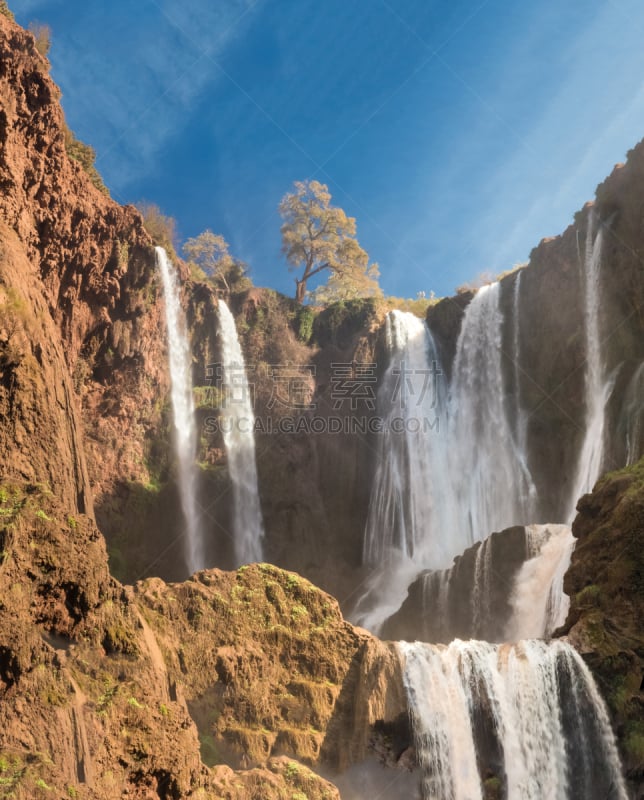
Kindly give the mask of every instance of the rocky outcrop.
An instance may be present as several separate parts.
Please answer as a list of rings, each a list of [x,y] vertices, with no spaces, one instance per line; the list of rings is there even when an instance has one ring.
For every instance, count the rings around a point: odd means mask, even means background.
[[[263,563],[228,574],[217,570],[202,572],[184,584],[165,584],[158,578],[139,583],[134,590],[120,585],[109,575],[104,542],[90,518],[70,515],[51,494],[31,485],[3,484],[0,488],[0,776],[17,798],[72,796],[82,798],[182,798],[201,788],[207,798],[292,798],[299,792],[311,799],[340,797],[334,787],[307,767],[341,770],[367,756],[377,728],[407,718],[399,662],[394,650],[343,620],[336,601],[298,576]]]
[[[96,188],[77,162],[68,157],[65,146],[65,124],[57,88],[48,75],[46,61],[36,50],[33,37],[0,15],[0,97],[2,101],[2,123],[0,127],[0,215],[22,245],[24,256],[38,274],[45,310],[57,326],[65,360],[82,404],[83,418],[88,436],[88,463],[94,491],[99,497],[119,481],[150,480],[146,469],[145,434],[159,419],[154,413],[155,399],[167,390],[162,317],[155,276],[152,243],[135,208],[118,206]]]
[[[391,723],[406,712],[398,657],[392,648],[343,620],[336,600],[301,577],[264,563],[240,568],[236,573],[208,570],[181,584],[166,584],[158,578],[138,583],[135,590],[137,602],[158,640],[173,683],[181,684],[193,718],[197,722],[205,758],[247,768],[265,764],[272,756],[292,756],[310,766],[321,764],[340,770],[367,757],[374,725]]]
[[[516,575],[525,560],[531,556],[525,528],[521,525],[495,533],[483,542],[478,542],[454,559],[454,565],[448,570],[422,572],[410,586],[407,597],[399,610],[385,621],[380,632],[383,638],[389,639],[447,644],[455,639],[477,639],[493,642],[504,642],[507,637],[507,626],[512,614],[511,600]]]
[[[66,796],[111,798],[127,794],[134,797],[180,797],[202,779],[196,731],[185,706],[176,696],[173,700],[161,680],[127,592],[109,576],[104,541],[89,517],[69,514],[51,494],[33,486],[4,483],[0,491],[0,539],[2,544],[0,631],[0,731],[0,768],[3,788],[10,788],[15,797]]]
[[[573,531],[578,540],[570,568],[565,578],[564,589],[571,598],[571,607],[567,621],[562,631],[586,660],[596,679],[610,710],[628,776],[638,799],[644,789],[644,635],[642,627],[644,609],[644,459],[636,465],[608,475],[597,484],[593,492],[580,500]]]

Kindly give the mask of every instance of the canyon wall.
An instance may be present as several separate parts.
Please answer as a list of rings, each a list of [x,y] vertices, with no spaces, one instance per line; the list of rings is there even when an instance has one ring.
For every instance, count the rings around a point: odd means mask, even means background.
[[[90,797],[179,798],[199,791],[229,798],[337,797],[336,790],[307,767],[341,770],[375,752],[392,767],[413,765],[398,665],[390,647],[344,621],[335,600],[292,573],[262,564],[232,573],[208,570],[183,583],[181,521],[174,483],[165,326],[152,242],[136,209],[119,206],[103,194],[65,150],[65,125],[58,94],[31,36],[0,14],[0,662],[0,775],[17,797]],[[517,272],[501,279],[508,395],[518,391],[527,410],[529,462],[541,495],[540,521],[560,520],[571,486],[585,419],[582,266],[588,208],[562,236],[540,243],[521,275],[518,383],[512,324]],[[267,535],[265,557],[313,579],[350,609],[363,588],[362,541],[374,469],[375,435],[263,431],[256,436],[260,493]],[[566,629],[598,677],[613,714],[633,783],[642,778],[640,599],[643,520],[641,466],[607,479],[581,501],[574,531],[580,539],[566,585],[573,601]],[[385,308],[369,300],[308,313],[270,290],[252,290],[229,298],[254,376],[256,413],[259,419],[372,417],[374,408],[337,402],[337,364],[374,363],[374,392],[387,364],[382,328]],[[642,197],[644,149],[640,144],[599,188],[594,211],[606,225],[600,325],[607,372],[616,383],[608,408],[606,467],[620,466],[643,446],[627,441],[624,403],[644,358]],[[230,483],[220,436],[207,426],[218,414],[206,368],[220,360],[215,292],[181,267],[185,281],[185,304],[193,339],[201,432],[201,504],[209,511],[212,564],[230,565]],[[466,293],[431,306],[427,315],[450,373],[463,311],[472,296]],[[310,409],[275,402],[275,366],[288,366]],[[123,586],[110,574],[103,535],[107,537],[113,568],[135,586]]]

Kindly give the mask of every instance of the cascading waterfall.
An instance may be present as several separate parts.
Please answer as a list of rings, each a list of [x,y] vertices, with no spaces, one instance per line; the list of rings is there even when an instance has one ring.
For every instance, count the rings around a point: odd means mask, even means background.
[[[637,462],[644,452],[644,362],[639,365],[632,377],[625,392],[620,422],[620,427],[624,433],[626,457],[626,464],[631,465]]]
[[[494,645],[483,642],[454,640],[448,647],[415,643],[399,643],[404,682],[412,718],[417,756],[421,768],[423,798],[447,800],[483,800],[483,781],[491,772],[504,786],[507,800],[628,800],[618,756],[606,709],[585,663],[566,642],[523,641],[513,645]]]
[[[529,558],[524,563],[516,575],[511,599],[512,615],[507,626],[506,641],[516,641],[520,639],[548,637],[565,622],[570,605],[570,599],[564,592],[563,584],[565,573],[569,566],[576,541],[567,525],[532,525],[526,527]]]
[[[602,358],[599,322],[600,297],[601,258],[604,230],[601,224],[595,235],[595,213],[589,212],[586,240],[584,266],[584,334],[586,354],[585,388],[586,406],[585,431],[578,461],[576,477],[573,485],[568,516],[570,521],[574,518],[578,499],[584,494],[591,491],[601,472],[604,454],[605,408],[613,386],[614,380],[605,376]]]
[[[562,587],[576,541],[566,525],[526,525],[535,517],[536,491],[527,460],[527,417],[521,405],[520,324],[521,272],[513,285],[510,339],[514,371],[504,375],[499,283],[481,288],[467,307],[461,325],[449,392],[437,390],[419,403],[418,376],[440,373],[437,349],[428,326],[411,315],[392,311],[387,319],[387,342],[391,360],[378,392],[378,408],[385,421],[364,540],[364,562],[376,567],[358,609],[357,622],[390,635],[416,638],[415,626],[428,641],[450,641],[455,630],[505,643],[455,639],[448,645],[398,642],[425,800],[482,800],[488,793],[484,784],[491,778],[507,800],[626,800],[627,796],[614,737],[603,701],[584,662],[569,644],[560,640],[541,642],[565,622],[570,603]],[[586,262],[587,421],[574,498],[590,487],[601,469],[605,404],[614,382],[603,378],[598,323],[598,282],[602,235],[588,231]],[[424,428],[417,422],[442,414],[446,422],[440,430]],[[407,406],[394,402],[400,386],[409,387]],[[625,429],[632,430],[631,418],[640,417],[628,407]],[[398,418],[405,423],[396,431],[391,423]],[[404,600],[404,587],[416,576]]]
[[[494,283],[480,289],[466,309],[457,345],[449,403],[449,472],[453,485],[448,501],[462,513],[458,522],[460,530],[467,532],[470,543],[514,524],[522,524],[531,521],[536,491],[525,458],[515,437],[506,405],[502,365],[502,314],[499,306],[500,284]]]
[[[371,564],[378,564],[391,559],[413,559],[418,563],[442,563],[453,556],[452,547],[461,548],[467,542],[457,541],[446,548],[440,538],[427,535],[431,528],[442,526],[444,514],[439,498],[444,468],[444,431],[441,437],[439,412],[442,398],[437,349],[427,325],[413,314],[393,310],[386,319],[386,335],[390,361],[378,393],[378,410],[384,420],[386,433],[380,436],[376,470],[365,533],[364,561]]]
[[[204,545],[201,533],[197,499],[197,471],[195,462],[197,449],[191,370],[192,358],[185,320],[180,301],[180,288],[177,274],[163,247],[156,247],[156,260],[161,275],[164,294],[171,384],[171,394],[174,420],[176,452],[179,470],[178,481],[181,505],[186,524],[185,551],[186,563],[190,574],[205,567]]]
[[[529,475],[527,465],[527,416],[521,404],[521,379],[520,316],[520,300],[521,296],[520,289],[523,270],[517,270],[513,291],[512,326],[514,381],[514,404],[515,426],[515,438],[518,448],[518,452],[523,461],[525,472]],[[530,486],[534,499],[535,488]]]
[[[386,339],[390,360],[377,396],[378,412],[384,423],[384,431],[378,440],[377,463],[364,537],[363,560],[374,569],[364,592],[357,602],[353,619],[376,633],[386,618],[396,611],[404,599],[409,583],[424,566],[448,564],[456,551],[467,545],[467,539],[459,536],[459,529],[449,524],[448,519],[452,509],[444,500],[449,487],[445,467],[447,459],[446,431],[440,427],[444,421],[445,397],[437,349],[427,325],[412,313],[391,311],[386,320]],[[448,531],[454,531],[454,542],[447,536],[430,535],[432,531]]]
[[[365,535],[364,560],[376,565],[393,552],[415,561],[418,568],[444,569],[458,553],[495,530],[530,521],[536,492],[523,454],[514,434],[504,399],[501,344],[502,316],[499,307],[499,283],[481,288],[466,309],[457,345],[453,379],[447,405],[441,380],[421,398],[424,376],[441,374],[437,349],[427,325],[411,314],[393,311],[387,317],[387,341],[391,359],[378,394],[379,407],[386,421],[385,434],[381,435],[378,461]],[[409,373],[409,392],[407,408],[396,402],[396,391],[401,389],[401,372]],[[434,420],[441,411],[448,411],[447,431],[423,426],[423,420]],[[405,432],[393,433],[392,422],[402,417]]]
[[[456,558],[453,566],[446,570],[424,572],[411,584],[406,601],[383,625],[381,633],[388,638],[447,643],[456,638],[474,638],[493,642],[514,641],[521,639],[547,637],[564,623],[569,607],[569,598],[564,592],[563,581],[576,542],[569,527],[562,525],[529,525],[491,535]]]
[[[376,632],[387,617],[401,605],[409,581],[423,569],[446,569],[457,554],[495,530],[530,521],[536,493],[525,456],[516,437],[506,405],[502,365],[502,316],[499,306],[500,285],[496,283],[480,289],[466,309],[457,346],[453,377],[448,400],[442,380],[438,351],[427,325],[412,314],[394,311],[387,316],[386,329],[390,362],[378,392],[378,409],[385,422],[385,432],[380,436],[377,464],[364,540],[363,560],[378,570],[358,604],[354,619]]]
[[[223,435],[233,493],[233,516],[235,557],[238,566],[262,560],[262,543],[264,532],[258,490],[255,449],[254,428],[255,419],[251,400],[244,359],[233,316],[225,302],[221,298],[218,302],[222,355],[224,402],[221,410]]]

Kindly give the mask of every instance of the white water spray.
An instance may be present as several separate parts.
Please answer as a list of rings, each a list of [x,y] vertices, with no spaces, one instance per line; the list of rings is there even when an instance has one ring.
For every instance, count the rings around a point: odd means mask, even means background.
[[[466,309],[457,345],[449,403],[450,420],[449,425],[450,454],[449,471],[454,486],[448,500],[461,514],[458,525],[468,536],[470,544],[506,527],[529,522],[532,516],[536,491],[527,466],[527,460],[515,438],[506,406],[502,364],[502,316],[499,305],[500,283],[494,283],[479,290]]]
[[[386,329],[390,363],[378,392],[378,406],[386,428],[379,440],[378,459],[365,534],[363,559],[387,575],[374,575],[353,619],[375,631],[403,600],[409,579],[424,569],[447,569],[456,555],[491,532],[531,521],[536,491],[506,407],[502,367],[502,317],[499,307],[499,283],[481,288],[466,309],[457,345],[452,383],[447,400],[437,348],[427,325],[412,314],[394,311],[388,315]],[[394,430],[395,423],[402,421],[402,433]],[[433,379],[427,391],[427,376]]]
[[[225,302],[220,299],[218,305],[222,354],[224,401],[222,409],[222,426],[233,493],[233,506],[234,546],[237,565],[261,561],[264,531],[259,499],[255,451],[254,428],[255,419],[252,406],[244,359],[233,316]]]
[[[527,474],[527,444],[528,418],[521,404],[521,375],[520,320],[520,300],[521,296],[520,289],[523,270],[519,269],[516,275],[513,292],[512,326],[513,340],[514,392],[515,438],[520,456],[523,460],[524,468]],[[531,487],[534,496],[536,489]]]
[[[180,301],[180,288],[177,274],[163,247],[156,247],[156,260],[161,275],[165,302],[169,364],[171,379],[171,393],[174,421],[176,451],[179,471],[178,480],[180,499],[186,525],[185,550],[186,563],[190,574],[205,567],[205,560],[196,495],[197,489],[197,471],[195,462],[197,449],[191,370],[192,359],[185,320]]]
[[[454,541],[450,541],[447,522],[451,509],[444,501],[448,487],[446,441],[444,426],[445,394],[436,346],[426,324],[412,313],[392,311],[386,319],[386,338],[390,361],[378,393],[378,411],[384,422],[384,431],[378,438],[377,463],[364,539],[363,560],[374,569],[358,602],[353,617],[357,623],[375,632],[400,605],[413,578],[426,566],[448,565],[455,554],[468,545],[454,528]]]
[[[378,409],[385,420],[386,432],[379,437],[378,459],[365,533],[364,561],[371,564],[379,564],[383,561],[413,559],[421,565],[428,561],[439,562],[451,558],[451,548],[445,550],[440,539],[429,535],[431,527],[441,521],[436,519],[441,510],[436,500],[436,484],[441,485],[444,468],[439,413],[438,355],[432,337],[425,323],[412,314],[393,310],[386,319],[386,332],[390,361],[378,394]]]
[[[601,349],[601,342],[599,324],[601,261],[603,238],[603,228],[601,224],[595,236],[595,214],[590,211],[586,237],[584,287],[584,331],[586,355],[585,390],[586,405],[585,432],[579,456],[576,476],[573,486],[567,520],[572,521],[575,517],[577,500],[584,494],[590,492],[601,473],[604,455],[605,408],[615,380],[605,377]]]
[[[416,751],[421,768],[423,797],[445,800],[482,800],[483,788],[477,758],[483,746],[486,753],[497,752],[499,776],[505,783],[508,800],[605,800],[628,800],[616,747],[604,704],[583,659],[565,642],[524,641],[513,645],[492,645],[484,642],[455,640],[448,647],[420,644],[399,643],[404,682],[413,722]]]
[[[644,363],[641,363],[633,375],[625,393],[620,422],[624,430],[626,457],[626,464],[631,465],[637,462],[644,452],[642,448],[644,443]]]
[[[380,438],[378,462],[365,534],[364,560],[375,565],[396,551],[402,559],[413,559],[419,569],[445,569],[457,554],[495,530],[528,522],[533,512],[535,489],[524,454],[514,435],[504,399],[501,342],[502,317],[499,307],[499,283],[481,288],[466,309],[457,345],[452,383],[446,405],[437,349],[428,327],[412,314],[393,311],[387,317],[387,341],[391,359],[378,394],[379,409],[386,421],[385,432]],[[440,411],[448,413],[447,431],[428,427],[426,420],[442,422]],[[422,392],[427,375],[437,376],[430,391]],[[398,434],[392,431],[394,419],[403,419],[404,431]],[[400,390],[406,391],[406,406],[401,407]]]
[[[567,525],[526,525],[526,538],[528,546],[528,557],[519,570],[515,578],[511,599],[512,615],[507,626],[506,641],[516,641],[520,639],[548,637],[565,622],[570,605],[570,598],[564,592],[563,583],[565,574],[569,566],[576,541]]]

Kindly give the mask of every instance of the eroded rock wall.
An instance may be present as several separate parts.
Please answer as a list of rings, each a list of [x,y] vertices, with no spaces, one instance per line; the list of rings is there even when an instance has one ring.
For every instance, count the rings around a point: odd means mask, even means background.
[[[573,530],[578,541],[564,583],[564,589],[571,599],[570,613],[562,631],[589,664],[610,710],[628,777],[638,799],[644,786],[644,635],[642,624],[644,609],[644,459],[636,465],[608,475],[599,481],[593,492],[580,500]]]

